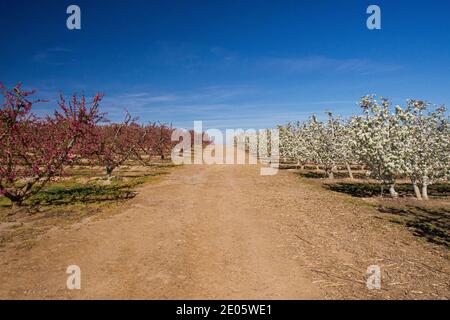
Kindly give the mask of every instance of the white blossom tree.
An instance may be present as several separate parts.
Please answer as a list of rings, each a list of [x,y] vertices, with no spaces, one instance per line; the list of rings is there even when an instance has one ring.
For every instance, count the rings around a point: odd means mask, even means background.
[[[368,175],[381,182],[382,192],[385,185],[389,187],[390,195],[394,198],[398,197],[395,187],[396,180],[407,177],[411,180],[417,199],[428,199],[428,186],[439,181],[448,181],[450,177],[450,123],[444,106],[431,109],[431,104],[418,100],[408,100],[405,108],[398,106],[392,109],[389,100],[382,98],[378,101],[374,95],[368,95],[361,98],[360,105],[363,111],[363,115],[351,117],[347,122],[329,112],[327,121],[321,121],[314,115],[306,122],[289,123],[284,126],[278,126],[280,133],[280,155],[286,161],[295,161],[299,164],[313,163],[323,167],[328,178],[333,178],[336,165],[346,165],[350,178],[354,178],[350,165],[356,162],[365,166],[368,170]]]
[[[432,104],[418,100],[408,100],[405,110],[397,105],[396,111],[402,122],[402,127],[406,133],[406,138],[403,142],[404,174],[410,178],[412,184],[417,198],[420,199],[428,200],[428,186],[436,181],[448,179],[450,175],[450,132],[449,119],[445,117],[446,107],[440,107],[433,111],[426,111]]]
[[[345,165],[350,179],[354,179],[353,173],[351,167],[351,165],[358,162],[356,154],[356,150],[354,148],[354,144],[351,142],[355,140],[356,131],[353,127],[351,121],[343,123],[339,126],[339,139],[340,143],[339,148],[339,157],[341,162]]]
[[[319,121],[315,115],[311,117],[305,131],[306,133],[306,140],[312,151],[312,157],[315,163],[324,167],[325,173],[329,179],[334,179],[334,173],[336,166],[340,161],[341,153],[342,138],[340,134],[341,130],[341,121],[339,117],[334,117],[332,113],[328,112],[327,114],[328,118],[325,122]]]
[[[278,126],[280,138],[280,157],[288,161],[292,161],[296,162],[298,167],[299,165],[302,170],[307,161],[311,161],[311,149],[308,145],[307,133],[307,125],[304,123],[298,122],[294,124],[289,123],[285,126]]]
[[[382,97],[380,103],[376,100],[374,95],[369,95],[362,98],[360,102],[364,115],[351,118],[351,125],[355,130],[352,139],[356,157],[369,168],[369,175],[374,178],[382,182],[382,186],[388,185],[390,194],[394,198],[398,197],[395,187],[396,178],[404,171],[404,157],[402,144],[405,138],[405,130],[402,130],[401,123],[398,116],[390,112],[390,102]]]

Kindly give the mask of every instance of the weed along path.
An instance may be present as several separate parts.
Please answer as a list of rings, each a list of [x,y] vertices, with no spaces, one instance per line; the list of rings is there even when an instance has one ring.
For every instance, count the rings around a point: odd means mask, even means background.
[[[68,299],[72,298],[155,299],[310,299],[333,298],[449,298],[449,265],[446,250],[419,240],[405,229],[378,217],[374,208],[353,203],[349,196],[328,191],[287,171],[271,176],[260,176],[258,167],[249,165],[221,165],[207,166],[187,165],[176,169],[159,183],[142,186],[137,197],[126,202],[125,208],[116,214],[89,220],[63,229],[57,227],[44,235],[32,249],[4,249],[0,253],[0,298],[46,298]],[[377,264],[381,270],[381,290],[370,290],[366,288],[367,268]],[[81,289],[68,290],[66,268],[71,265],[78,265],[81,271]]]

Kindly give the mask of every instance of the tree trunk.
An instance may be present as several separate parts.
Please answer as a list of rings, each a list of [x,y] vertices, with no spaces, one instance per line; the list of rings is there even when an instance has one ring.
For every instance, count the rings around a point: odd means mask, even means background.
[[[326,172],[326,173],[328,177],[328,179],[334,179],[334,173],[332,169],[328,169],[327,167]]]
[[[10,212],[6,214],[9,216],[12,216],[19,212],[22,208],[22,203],[20,202],[12,201],[11,208]]]
[[[12,202],[11,209],[12,211],[16,211],[20,208],[20,204],[17,202]]]
[[[425,200],[429,200],[428,193],[428,183],[426,182],[424,182],[422,186],[422,198]]]
[[[424,199],[422,198],[419,186],[418,186],[416,181],[412,182],[416,198],[419,200],[420,200]]]
[[[21,205],[23,201],[23,199],[21,196],[9,193],[10,192],[6,192],[5,191],[4,196],[11,201],[11,209],[14,211],[18,210]]]
[[[106,172],[108,180],[110,179],[112,175],[113,169],[112,167],[106,167]]]
[[[354,179],[352,171],[349,163],[346,163],[347,171],[348,169],[349,178],[353,180]]]
[[[395,199],[396,198],[398,198],[398,194],[395,190],[395,184],[393,183],[392,182],[389,186],[389,190],[391,197]]]

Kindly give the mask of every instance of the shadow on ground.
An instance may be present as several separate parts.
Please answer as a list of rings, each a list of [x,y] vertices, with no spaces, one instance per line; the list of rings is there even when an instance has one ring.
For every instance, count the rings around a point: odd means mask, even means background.
[[[364,183],[340,182],[330,183],[328,182],[323,185],[326,189],[333,191],[347,194],[351,195],[355,197],[365,197],[363,198],[379,196],[381,195],[381,185],[377,183],[370,183],[368,182]],[[428,187],[429,196],[436,198],[446,197],[450,196],[450,184],[435,184]],[[396,190],[399,194],[400,197],[414,197],[414,192],[413,188],[411,184],[396,184]],[[388,195],[388,188],[384,187],[385,195]]]
[[[133,198],[136,194],[129,186],[115,185],[109,186],[83,185],[81,186],[76,186],[69,188],[53,188],[39,193],[27,201],[27,205],[63,205],[72,204],[76,202],[81,202],[88,203],[102,201],[123,200]]]
[[[365,198],[378,197],[381,204],[378,207],[378,211],[388,215],[387,218],[390,222],[397,223],[405,226],[412,231],[414,235],[424,238],[430,242],[448,247],[450,246],[450,210],[443,205],[439,200],[450,196],[450,184],[437,184],[429,186],[429,195],[431,199],[435,199],[437,202],[425,202],[422,204],[411,205],[408,198],[414,197],[414,192],[411,184],[400,184],[396,185],[396,190],[403,199],[394,202],[380,198],[381,185],[376,183],[343,182],[323,183],[324,188],[331,191],[348,194],[354,197]],[[388,191],[385,186],[385,195],[388,196]]]
[[[450,210],[443,208],[430,208],[415,206],[411,206],[404,208],[397,208],[380,206],[378,210],[383,213],[389,214],[390,218],[389,221],[407,226],[416,236],[423,237],[428,241],[437,244],[446,246],[448,249],[450,246]]]
[[[327,178],[327,177],[324,172],[312,171],[304,171],[300,172],[296,172],[297,175],[303,178],[314,179],[322,179]],[[342,179],[349,178],[349,176],[347,172],[334,172],[334,177],[338,179]],[[367,176],[363,173],[354,172],[353,174],[354,178],[362,180],[367,179]]]
[[[85,183],[81,183],[77,182],[72,179],[67,181],[55,182],[23,202],[24,207],[45,206],[54,206],[69,205],[79,203],[93,203],[109,201],[126,200],[136,196],[135,187],[143,183],[150,181],[155,178],[168,172],[163,171],[158,172],[149,173],[139,176],[130,174],[114,177],[110,180],[102,179],[98,179]],[[0,202],[0,208],[10,208],[11,205],[8,199],[2,198]]]

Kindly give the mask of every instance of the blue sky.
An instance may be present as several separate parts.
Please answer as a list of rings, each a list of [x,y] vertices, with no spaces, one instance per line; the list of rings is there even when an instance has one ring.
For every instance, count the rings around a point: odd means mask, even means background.
[[[37,88],[39,97],[53,100],[35,107],[41,112],[53,109],[58,90],[68,95],[73,92],[92,94],[97,91],[106,94],[101,107],[114,120],[121,120],[125,108],[142,121],[172,122],[175,126],[190,127],[194,120],[203,120],[206,127],[225,128],[261,128],[284,122],[304,119],[311,113],[323,114],[327,109],[346,116],[359,112],[356,102],[363,94],[374,93],[391,98],[394,103],[401,103],[408,98],[426,99],[437,104],[450,104],[450,1],[387,1],[344,0],[336,1],[218,1],[212,0],[152,1],[144,0],[112,1],[16,0],[0,2],[0,81],[10,86],[21,80],[26,87]],[[71,4],[79,4],[82,14],[82,30],[69,31],[66,27],[66,7]],[[371,4],[380,5],[382,12],[382,30],[369,31],[366,27],[366,8]]]

